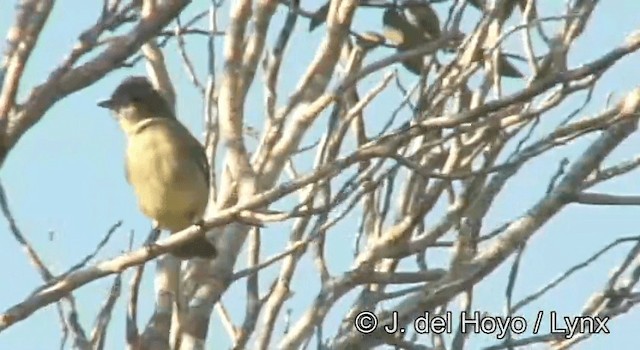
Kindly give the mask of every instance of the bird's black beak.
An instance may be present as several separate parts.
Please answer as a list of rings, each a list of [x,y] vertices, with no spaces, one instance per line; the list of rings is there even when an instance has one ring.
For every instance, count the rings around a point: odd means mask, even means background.
[[[106,100],[99,101],[97,104],[98,106],[103,108],[112,109],[113,105],[113,101],[110,99],[104,99]]]

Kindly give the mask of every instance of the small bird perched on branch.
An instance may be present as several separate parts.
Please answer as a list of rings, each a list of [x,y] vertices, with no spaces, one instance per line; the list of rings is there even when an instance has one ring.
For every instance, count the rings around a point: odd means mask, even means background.
[[[126,179],[132,186],[137,198],[139,207],[144,214],[154,220],[154,226],[158,229],[165,229],[175,233],[201,221],[209,196],[209,167],[203,147],[197,139],[179,122],[166,101],[145,77],[135,76],[124,79],[115,90],[109,99],[99,102],[98,106],[109,109],[113,111],[127,139],[125,166]],[[182,259],[196,257],[212,259],[217,255],[216,248],[201,234],[172,250],[171,254]]]

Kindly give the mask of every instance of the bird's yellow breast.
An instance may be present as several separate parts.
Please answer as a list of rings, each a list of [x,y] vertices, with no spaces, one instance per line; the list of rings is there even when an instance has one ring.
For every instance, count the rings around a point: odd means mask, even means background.
[[[193,154],[194,140],[186,129],[173,120],[159,118],[140,122],[149,124],[138,128],[128,135],[128,144],[126,154],[127,177],[136,194],[140,208],[144,214],[156,220],[161,228],[176,231],[184,229],[200,219],[205,209],[208,198],[208,187],[205,174],[197,162],[198,158]]]

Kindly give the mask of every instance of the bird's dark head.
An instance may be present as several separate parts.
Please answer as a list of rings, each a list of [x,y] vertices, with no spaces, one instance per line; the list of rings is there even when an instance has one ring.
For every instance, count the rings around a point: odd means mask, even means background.
[[[131,122],[135,122],[144,119],[162,117],[175,118],[165,99],[162,96],[152,85],[146,77],[140,76],[131,76],[122,81],[114,91],[109,99],[98,102],[98,106],[112,110],[122,119],[127,119]]]

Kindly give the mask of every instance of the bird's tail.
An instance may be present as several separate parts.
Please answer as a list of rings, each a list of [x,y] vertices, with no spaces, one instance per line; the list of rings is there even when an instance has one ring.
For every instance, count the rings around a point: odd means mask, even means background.
[[[201,235],[178,246],[178,247],[171,251],[171,254],[178,258],[183,259],[188,259],[196,257],[208,259],[214,259],[217,255],[217,251],[213,244],[208,240],[206,239],[204,235]]]

